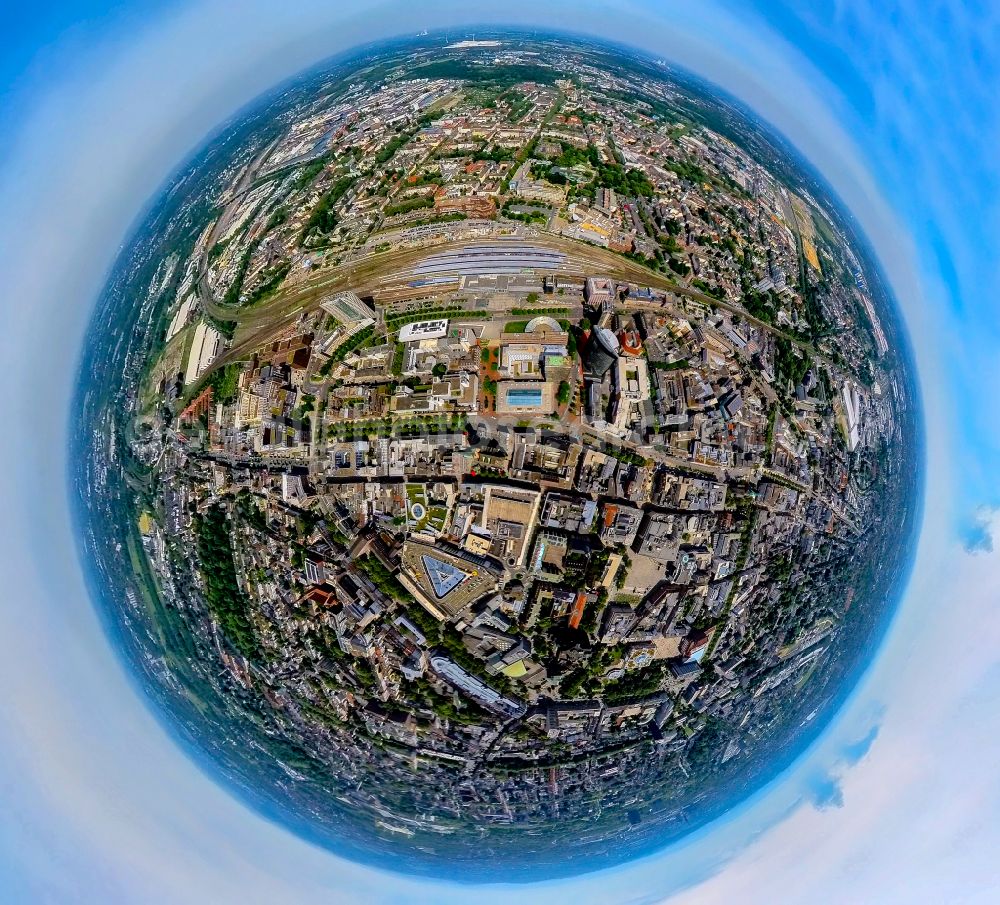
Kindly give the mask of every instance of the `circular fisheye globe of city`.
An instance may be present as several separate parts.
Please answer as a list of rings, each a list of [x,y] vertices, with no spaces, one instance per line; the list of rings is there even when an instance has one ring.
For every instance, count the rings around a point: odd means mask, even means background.
[[[167,184],[122,254],[93,320],[79,384],[75,487],[86,563],[110,633],[183,746],[242,799],[305,837],[355,859],[412,872],[514,880],[570,874],[636,857],[691,832],[770,780],[813,739],[845,697],[882,636],[910,556],[917,466],[914,379],[897,313],[866,247],[830,190],[775,133],[732,99],[668,64],[608,45],[504,33],[473,39],[436,35],[354,51],[283,86],[227,123]]]

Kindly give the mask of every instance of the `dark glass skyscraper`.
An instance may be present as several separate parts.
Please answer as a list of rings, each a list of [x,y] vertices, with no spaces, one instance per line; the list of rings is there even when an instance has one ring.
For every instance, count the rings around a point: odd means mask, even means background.
[[[606,328],[598,326],[594,328],[587,342],[585,353],[585,367],[587,374],[597,379],[602,378],[615,363],[619,349],[619,343],[613,332]]]

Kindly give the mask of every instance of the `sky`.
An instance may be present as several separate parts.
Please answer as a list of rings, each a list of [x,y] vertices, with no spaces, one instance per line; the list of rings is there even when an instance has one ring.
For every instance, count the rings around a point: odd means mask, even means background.
[[[542,902],[995,902],[1000,895],[1000,629],[1000,428],[994,397],[1000,371],[999,167],[1000,11],[986,2],[637,2],[453,3],[189,0],[65,0],[38,13],[35,5],[6,3],[0,15],[0,345],[9,404],[0,455],[0,903],[43,902]],[[914,345],[927,424],[927,480],[924,521],[913,579],[888,637],[847,705],[811,750],[771,785],[721,819],[664,852],[613,870],[528,887],[466,887],[378,872],[311,846],[245,808],[178,749],[137,690],[106,638],[83,584],[68,513],[66,435],[76,363],[92,306],[122,241],[161,182],[218,124],[262,91],[325,56],[378,37],[486,21],[572,28],[640,46],[703,75],[739,97],[783,132],[832,184],[871,241],[897,297]]]

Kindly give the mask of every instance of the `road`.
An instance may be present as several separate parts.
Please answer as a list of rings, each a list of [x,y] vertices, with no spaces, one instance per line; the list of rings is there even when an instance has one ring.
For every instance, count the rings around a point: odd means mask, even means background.
[[[212,318],[235,321],[238,326],[233,343],[219,363],[241,360],[297,321],[303,314],[315,311],[323,299],[336,292],[350,289],[361,295],[376,295],[380,289],[412,279],[412,268],[427,257],[450,247],[480,247],[495,243],[492,239],[449,239],[413,248],[359,251],[354,258],[339,265],[320,269],[260,304],[243,310],[219,304],[199,279],[199,296],[204,309]],[[565,237],[521,230],[525,243],[566,254],[566,262],[558,271],[560,275],[582,279],[588,275],[606,275],[618,280],[665,291],[733,313],[764,331],[782,337],[805,351],[813,358],[832,366],[831,362],[810,344],[750,315],[738,306],[685,286],[609,250]],[[629,310],[663,310],[665,306],[658,303],[631,302],[624,306]]]

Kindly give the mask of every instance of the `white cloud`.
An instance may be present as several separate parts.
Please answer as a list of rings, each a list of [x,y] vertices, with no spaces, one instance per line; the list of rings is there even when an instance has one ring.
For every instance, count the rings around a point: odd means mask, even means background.
[[[857,903],[996,902],[1000,879],[995,853],[1000,849],[1000,638],[1000,551],[972,552],[944,539],[938,555],[930,552],[915,581],[919,605],[906,606],[877,665],[834,734],[840,734],[853,723],[863,725],[874,702],[886,702],[877,724],[879,732],[868,750],[854,766],[832,755],[829,779],[843,805],[831,809],[804,804],[689,896],[679,896],[676,902],[802,902],[833,901]],[[1000,531],[1000,515],[992,513],[987,528],[994,540]]]
[[[0,611],[0,801],[0,875],[8,876],[7,898],[61,901],[423,902],[468,901],[467,890],[383,875],[312,848],[242,807],[180,754],[134,692],[108,643],[80,582],[63,494],[66,411],[77,353],[92,300],[135,213],[180,158],[226,115],[281,77],[322,56],[385,31],[412,31],[456,18],[483,19],[485,8],[458,4],[321,4],[243,5],[236,16],[227,3],[198,4],[142,33],[93,46],[89,56],[74,56],[72,74],[39,98],[34,118],[14,140],[0,186],[5,216],[0,232],[4,285],[0,358],[7,364],[13,408],[2,448],[0,582],[5,599]],[[496,887],[474,893],[477,901],[646,902],[678,887],[693,887],[733,863],[696,895],[746,898],[746,890],[771,890],[777,902],[809,889],[810,877],[787,872],[788,886],[767,886],[792,863],[808,864],[818,845],[830,853],[828,874],[859,863],[877,883],[875,859],[851,847],[867,845],[889,817],[866,805],[893,798],[907,815],[914,806],[886,783],[882,751],[908,753],[888,779],[933,785],[945,751],[907,733],[906,717],[928,706],[927,723],[950,718],[946,695],[956,704],[974,675],[956,639],[981,654],[984,632],[962,620],[939,627],[953,647],[939,652],[926,627],[947,608],[973,607],[974,582],[957,604],[935,582],[964,572],[996,589],[994,554],[972,557],[940,537],[928,548],[919,586],[893,634],[896,653],[867,680],[865,703],[856,702],[827,740],[780,782],[722,822],[667,853],[600,875],[515,892]],[[825,104],[822,78],[776,35],[748,29],[713,6],[684,4],[659,14],[639,5],[576,4],[546,9],[518,0],[503,9],[507,19],[577,25],[611,38],[630,39],[720,82],[776,122],[832,180],[876,242],[916,334],[933,425],[943,421],[934,339],[939,328],[914,276],[913,252],[867,171],[845,121]],[[949,500],[947,447],[941,431],[930,450],[936,508]],[[891,680],[909,669],[898,645],[921,654],[926,675],[901,688]],[[856,748],[877,723],[878,736],[853,770],[844,766]],[[821,812],[803,803],[811,798],[828,804]],[[722,887],[733,876],[745,886]]]

